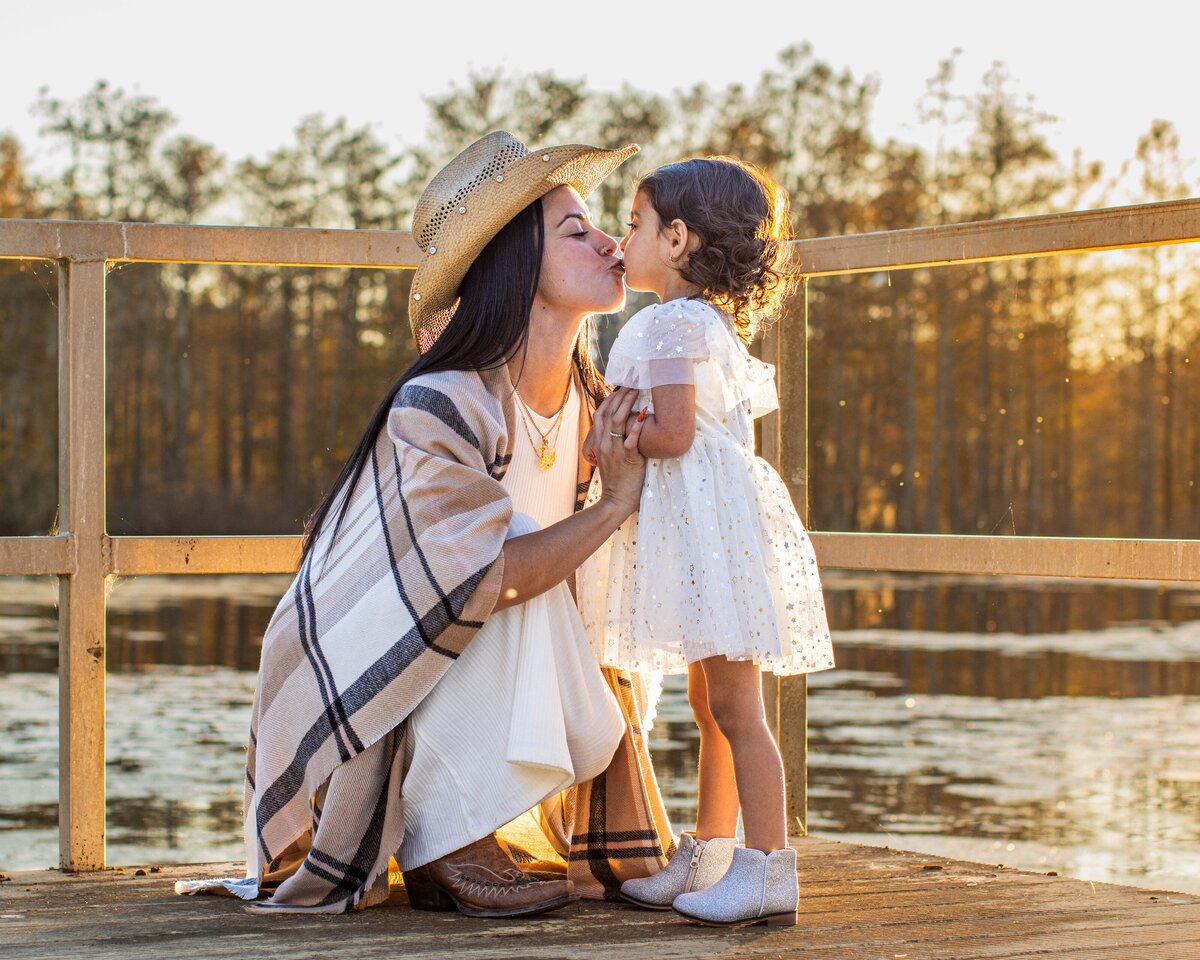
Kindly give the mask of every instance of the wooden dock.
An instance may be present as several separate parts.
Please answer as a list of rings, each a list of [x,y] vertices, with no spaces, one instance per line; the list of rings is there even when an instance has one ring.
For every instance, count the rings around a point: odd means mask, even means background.
[[[1200,956],[1200,896],[1118,886],[812,838],[798,840],[802,914],[795,928],[728,931],[694,926],[673,915],[607,903],[581,902],[542,917],[512,921],[479,921],[457,915],[412,912],[401,889],[383,906],[348,915],[263,917],[247,914],[235,899],[209,896],[181,897],[172,893],[175,879],[239,875],[241,864],[108,869],[99,873],[20,872],[0,884],[0,955],[8,960],[142,958],[388,958],[603,958],[673,960],[696,958],[802,957],[806,960],[1136,960],[1197,960]]]

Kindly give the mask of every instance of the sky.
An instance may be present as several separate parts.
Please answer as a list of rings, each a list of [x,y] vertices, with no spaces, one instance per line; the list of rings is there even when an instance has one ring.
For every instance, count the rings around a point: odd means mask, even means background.
[[[592,89],[615,90],[625,83],[662,94],[703,81],[718,87],[734,81],[752,84],[786,46],[808,40],[820,60],[880,82],[872,129],[881,138],[893,136],[931,148],[935,138],[917,123],[915,105],[939,62],[959,48],[958,89],[979,90],[984,72],[996,60],[1006,63],[1017,93],[1034,95],[1038,108],[1060,119],[1047,132],[1052,147],[1066,159],[1076,148],[1114,173],[1156,117],[1175,123],[1185,157],[1200,158],[1200,116],[1193,70],[1200,5],[1153,0],[1131,3],[1064,0],[857,2],[659,2],[584,4],[530,0],[508,4],[458,0],[325,3],[209,0],[203,4],[110,0],[103,4],[58,0],[53,4],[9,4],[0,13],[0,130],[17,134],[36,169],[52,169],[56,156],[36,141],[38,122],[29,111],[42,86],[61,99],[75,100],[102,77],[115,86],[154,97],[180,119],[175,130],[213,143],[234,160],[287,144],[300,117],[316,112],[368,126],[395,148],[422,142],[426,118],[423,98],[446,91],[472,68],[521,73],[549,70],[565,78],[583,78]]]

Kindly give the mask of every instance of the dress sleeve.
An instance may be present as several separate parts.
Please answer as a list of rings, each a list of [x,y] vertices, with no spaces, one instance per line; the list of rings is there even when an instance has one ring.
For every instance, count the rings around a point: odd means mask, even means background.
[[[729,411],[744,405],[754,419],[778,408],[779,404],[774,377],[775,367],[751,355],[734,330],[730,321],[721,313],[721,322],[710,324],[706,329],[709,351],[712,362],[706,369],[708,376],[714,378],[720,390],[720,400],[723,411]]]
[[[669,384],[694,384],[696,379],[695,367],[711,358],[706,328],[712,321],[707,315],[709,308],[697,301],[679,299],[648,307],[635,314],[622,329],[612,347],[605,376],[608,384],[645,390]]]
[[[775,367],[747,354],[747,381],[744,392],[745,399],[748,403],[752,418],[758,418],[779,408],[779,400],[774,378]]]

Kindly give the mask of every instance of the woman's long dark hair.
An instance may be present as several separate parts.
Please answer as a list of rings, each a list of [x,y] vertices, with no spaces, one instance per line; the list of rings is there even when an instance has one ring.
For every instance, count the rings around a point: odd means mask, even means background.
[[[538,285],[545,243],[543,205],[539,197],[503,227],[473,262],[460,286],[460,301],[452,318],[430,348],[397,379],[374,412],[360,440],[330,489],[307,520],[301,560],[307,559],[338,500],[333,537],[337,536],[354,491],[401,387],[420,374],[450,370],[482,370],[496,368],[524,349],[528,338],[530,318]],[[603,393],[603,383],[587,352],[591,329],[590,319],[577,343],[573,360],[585,388],[597,403]]]

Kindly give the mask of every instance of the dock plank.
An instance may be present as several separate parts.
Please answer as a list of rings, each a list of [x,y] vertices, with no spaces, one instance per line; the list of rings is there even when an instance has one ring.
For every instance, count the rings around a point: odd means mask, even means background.
[[[596,957],[618,960],[801,957],[811,960],[1190,960],[1200,957],[1200,896],[1102,884],[816,838],[796,839],[803,908],[795,928],[729,931],[695,926],[670,913],[650,912],[619,904],[581,902],[542,917],[509,921],[488,921],[412,911],[401,888],[385,906],[341,916],[292,915],[269,917],[250,915],[232,897],[176,897],[172,891],[175,879],[239,875],[240,863],[171,867],[141,875],[132,867],[89,874],[65,874],[54,871],[16,873],[0,887],[0,951],[7,960],[104,960],[165,956],[227,958],[267,955],[274,960],[300,960],[338,955],[393,960],[396,956],[469,960]]]

